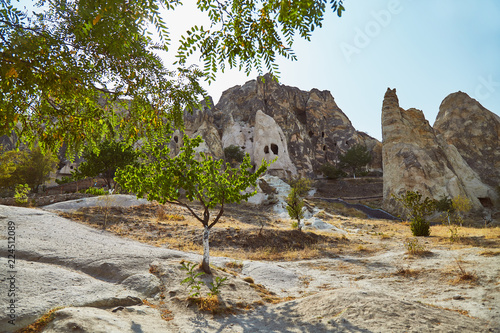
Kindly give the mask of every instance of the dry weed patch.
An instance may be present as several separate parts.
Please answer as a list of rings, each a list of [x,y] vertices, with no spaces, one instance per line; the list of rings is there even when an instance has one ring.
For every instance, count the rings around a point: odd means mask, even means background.
[[[410,278],[411,277],[415,278],[419,276],[422,272],[422,270],[412,269],[408,266],[406,267],[402,267],[402,266],[398,268],[395,273],[391,274],[394,276],[402,276],[406,278]]]
[[[38,320],[26,327],[16,331],[15,333],[35,333],[42,332],[42,331],[55,317],[55,312],[61,309],[63,309],[63,307],[57,307],[50,310],[39,318]]]
[[[476,285],[478,281],[478,275],[474,272],[467,271],[464,267],[465,262],[459,259],[455,259],[456,266],[452,266],[450,270],[444,274],[451,275],[455,277],[448,282],[453,285],[462,284],[466,283],[467,284]]]

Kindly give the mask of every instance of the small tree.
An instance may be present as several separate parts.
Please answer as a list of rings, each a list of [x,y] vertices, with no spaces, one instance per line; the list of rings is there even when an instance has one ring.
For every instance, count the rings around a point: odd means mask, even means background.
[[[325,163],[320,166],[320,170],[323,174],[323,175],[329,179],[338,179],[347,175],[344,171],[340,169],[329,163]]]
[[[406,215],[410,222],[410,226],[413,236],[430,236],[430,225],[428,221],[424,218],[429,215],[435,211],[435,202],[427,197],[422,202],[422,195],[417,191],[407,191],[404,195],[398,196],[393,195],[394,198],[401,203],[406,211]]]
[[[231,168],[229,163],[214,159],[210,156],[200,153],[201,161],[196,160],[195,149],[202,141],[201,137],[191,139],[185,134],[184,144],[179,154],[174,158],[169,158],[168,146],[156,143],[146,143],[141,155],[143,162],[135,167],[129,166],[118,170],[116,179],[122,187],[136,193],[138,197],[142,197],[146,194],[149,201],[155,200],[162,204],[166,202],[183,206],[203,225],[203,244],[204,252],[201,267],[204,272],[210,275],[209,258],[209,234],[211,229],[219,220],[223,214],[225,204],[238,203],[254,195],[256,191],[248,193],[244,191],[251,186],[256,186],[257,179],[267,170],[268,163],[264,160],[255,173],[251,172],[252,167],[249,155],[247,154],[238,168]],[[199,202],[202,207],[202,214],[197,213],[189,203],[194,201]],[[211,209],[219,208],[215,218],[211,220]],[[185,200],[181,198],[181,190],[184,190]]]
[[[18,179],[17,184],[28,184],[34,193],[37,193],[40,185],[41,185],[50,178],[50,173],[56,170],[59,160],[55,154],[49,151],[44,152],[43,154],[39,146],[31,150],[26,150],[22,151],[22,155],[16,170],[15,174]]]
[[[234,165],[236,161],[237,162],[241,163],[243,160],[245,155],[244,153],[239,146],[231,145],[225,148],[224,149],[224,155],[227,162],[231,163],[231,165]]]
[[[0,188],[10,188],[15,186],[17,182],[14,176],[19,160],[22,154],[20,151],[11,150],[9,151],[5,150],[1,144],[0,147]]]
[[[96,151],[89,149],[85,150],[82,157],[86,160],[80,164],[78,168],[73,174],[73,179],[81,179],[89,177],[101,177],[105,182],[109,189],[112,189],[112,183],[115,173],[118,168],[123,168],[128,165],[133,165],[137,159],[137,155],[131,146],[125,144],[125,143],[113,141],[103,141],[97,146],[98,150]]]
[[[295,176],[295,177],[290,178],[288,182],[291,187],[296,191],[298,195],[302,197],[306,196],[311,189],[313,182],[311,179],[299,176]]]
[[[0,187],[9,188],[13,188],[19,184],[25,184],[36,193],[40,185],[50,178],[50,172],[55,171],[59,160],[56,155],[51,152],[42,153],[41,148],[37,147],[31,150],[20,150],[2,151],[0,148]]]
[[[303,210],[304,204],[303,199],[299,196],[298,191],[294,188],[292,188],[286,200],[287,206],[287,210],[290,217],[290,218],[298,220],[297,221],[297,226],[299,231],[302,231],[302,227],[301,220],[304,216],[304,214]]]
[[[356,178],[356,173],[360,168],[365,166],[371,162],[372,158],[371,154],[364,145],[356,144],[345,153],[339,156],[340,164],[342,168],[347,168],[351,170],[354,178]]]

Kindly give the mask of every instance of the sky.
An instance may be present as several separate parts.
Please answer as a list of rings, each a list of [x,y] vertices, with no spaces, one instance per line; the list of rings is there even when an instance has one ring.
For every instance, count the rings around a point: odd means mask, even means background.
[[[413,107],[422,110],[430,124],[434,123],[442,100],[451,93],[461,91],[476,99],[489,110],[500,115],[500,0],[490,0],[470,1],[464,0],[344,0],[345,11],[340,19],[333,13],[327,15],[322,28],[314,30],[311,43],[297,38],[293,47],[299,61],[279,60],[280,72],[280,83],[308,91],[314,88],[330,91],[338,105],[351,121],[356,129],[381,140],[381,109],[384,95],[388,87],[397,89],[400,106],[406,109]],[[224,90],[257,77],[257,71],[249,77],[235,70],[218,75],[216,82],[205,86],[216,104]],[[183,19],[172,30],[172,40],[183,25],[202,22],[203,18],[194,14],[196,9],[187,7],[184,13],[177,13],[171,20]]]
[[[297,38],[292,47],[299,60],[277,59],[281,74],[280,83],[307,91],[314,88],[330,91],[337,104],[352,122],[355,128],[381,140],[381,108],[386,88],[396,88],[400,106],[406,109],[413,107],[422,110],[430,124],[434,123],[442,100],[451,93],[461,91],[476,99],[489,110],[500,115],[500,0],[344,0],[345,11],[340,19],[333,12],[326,15],[322,28],[314,31],[310,42]],[[172,12],[165,12],[165,19],[171,30],[172,52],[176,47],[175,41],[192,25],[208,23],[205,15],[196,10],[195,0],[184,0],[184,5]],[[235,69],[218,74],[215,83],[203,85],[217,104],[223,91],[256,78],[257,70],[249,76]],[[166,64],[172,63],[174,52],[163,56]],[[190,60],[192,64],[202,65],[195,55]],[[20,3],[32,3],[27,0]]]

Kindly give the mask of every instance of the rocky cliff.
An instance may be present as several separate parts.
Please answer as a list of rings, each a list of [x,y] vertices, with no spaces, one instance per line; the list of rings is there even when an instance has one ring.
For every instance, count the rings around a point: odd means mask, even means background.
[[[443,101],[433,127],[438,134],[449,144],[455,146],[460,154],[473,170],[477,172],[483,182],[493,187],[500,186],[500,117],[486,109],[477,101],[461,91],[449,95]]]
[[[381,170],[381,143],[367,134],[356,131],[348,118],[336,104],[330,92],[314,89],[308,92],[279,84],[268,75],[248,82],[241,86],[236,86],[227,90],[223,93],[219,102],[211,109],[205,106],[191,114],[185,114],[186,130],[188,134],[202,134],[208,150],[215,156],[220,157],[223,148],[234,144],[250,155],[254,164],[258,165],[262,159],[271,160],[277,156],[277,160],[270,168],[271,173],[283,177],[298,174],[311,176],[319,173],[318,168],[326,162],[335,163],[339,154],[344,152],[357,143],[367,146],[374,156],[371,168]]]
[[[395,90],[388,89],[384,98],[382,110],[382,124],[383,144],[382,153],[384,173],[384,207],[390,210],[395,208],[395,201],[390,195],[394,194],[398,195],[408,190],[417,190],[425,196],[439,200],[443,197],[465,196],[471,201],[475,209],[482,209],[485,201],[493,202],[497,200],[497,196],[493,188],[482,182],[480,176],[466,161],[455,146],[446,142],[444,138],[445,136],[431,127],[421,111],[416,109],[405,110],[399,107],[399,102]]]

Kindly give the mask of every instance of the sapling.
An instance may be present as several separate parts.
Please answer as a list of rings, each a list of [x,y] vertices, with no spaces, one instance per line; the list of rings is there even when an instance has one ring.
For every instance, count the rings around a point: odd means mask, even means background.
[[[185,207],[203,226],[203,246],[204,250],[201,268],[206,274],[211,274],[209,263],[209,236],[211,228],[219,221],[224,212],[225,204],[238,203],[254,195],[257,191],[245,192],[248,187],[256,187],[257,179],[265,173],[270,162],[263,160],[260,167],[253,173],[250,157],[247,153],[238,168],[233,168],[222,160],[217,160],[210,156],[201,152],[197,153],[195,148],[199,146],[202,140],[199,136],[192,139],[185,135],[183,139],[184,145],[180,149],[180,153],[174,158],[170,158],[170,151],[163,138],[160,134],[154,142],[145,142],[140,153],[141,164],[136,166],[128,166],[117,171],[116,179],[122,187],[136,193],[140,199],[146,194],[149,201],[157,200],[160,204],[171,203]],[[190,203],[194,201],[200,202],[202,214],[196,211]],[[217,208],[218,212],[213,220],[211,220],[211,211]],[[180,196],[183,189],[185,200]]]
[[[299,196],[298,191],[294,188],[292,188],[286,200],[287,206],[286,208],[290,217],[290,218],[298,220],[297,221],[297,227],[300,232],[302,229],[301,219],[305,216],[304,215],[303,209],[304,205],[303,199]]]

